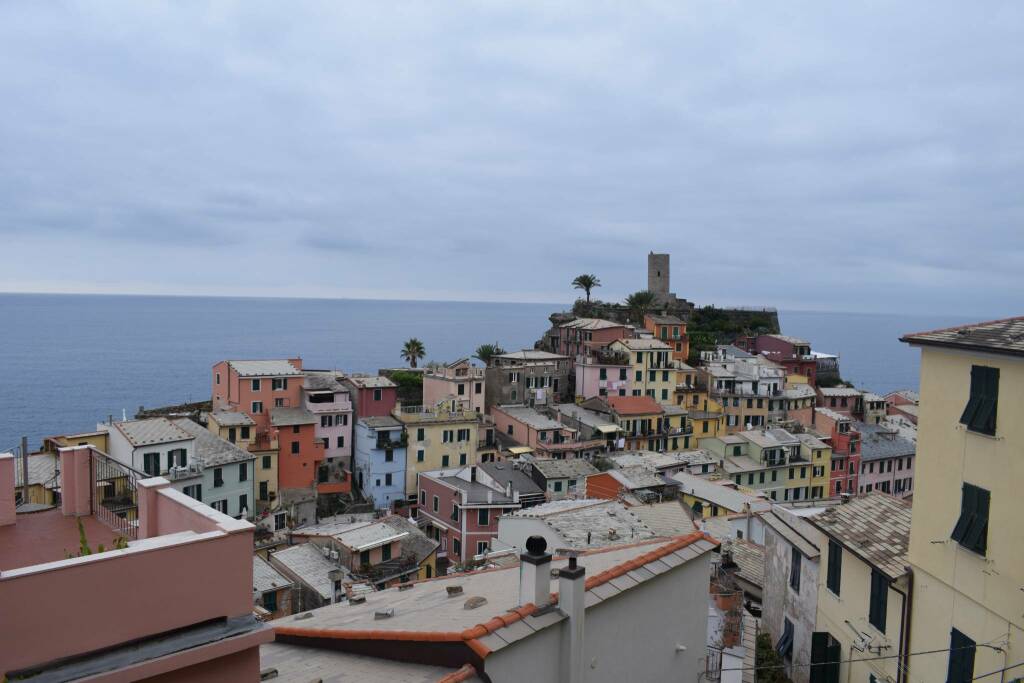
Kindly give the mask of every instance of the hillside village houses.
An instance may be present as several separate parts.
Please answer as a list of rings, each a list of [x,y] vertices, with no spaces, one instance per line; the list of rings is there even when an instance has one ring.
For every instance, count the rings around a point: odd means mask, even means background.
[[[342,669],[360,673],[361,680],[518,680],[525,676],[546,680],[728,680],[756,669],[754,638],[767,643],[791,681],[968,681],[1006,666],[1007,680],[1020,677],[1024,541],[1010,502],[1024,476],[1014,456],[1024,444],[1013,417],[1022,412],[1024,318],[907,335],[903,340],[922,351],[921,390],[876,394],[840,381],[834,357],[795,337],[754,330],[708,347],[693,327],[691,305],[668,292],[667,255],[651,255],[651,276],[661,308],[628,318],[595,304],[586,317],[557,316],[535,349],[497,353],[483,363],[465,357],[408,374],[423,382],[419,394],[386,375],[308,369],[301,358],[220,361],[212,367],[209,409],[104,422],[92,433],[49,437],[36,454],[0,455],[0,563],[0,588],[17,583],[19,604],[46,589],[44,563],[57,562],[72,581],[110,582],[104,566],[125,562],[128,585],[139,577],[133,558],[160,551],[180,563],[211,562],[201,545],[210,542],[241,582],[208,568],[211,586],[196,588],[235,594],[213,627],[209,611],[176,594],[180,612],[165,619],[143,615],[105,639],[72,637],[74,653],[36,645],[0,659],[8,679],[27,671],[157,671],[166,632],[193,628],[198,644],[230,640],[245,679],[303,680]],[[180,666],[231,667],[229,648],[180,659]],[[100,652],[141,640],[149,643],[129,661]],[[55,539],[62,552],[31,549],[37,529]],[[68,559],[81,540],[95,552]]]

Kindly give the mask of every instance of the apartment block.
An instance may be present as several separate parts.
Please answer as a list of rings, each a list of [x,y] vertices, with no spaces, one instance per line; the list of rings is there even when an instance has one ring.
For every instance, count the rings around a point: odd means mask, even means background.
[[[531,406],[547,406],[567,400],[572,388],[571,380],[572,364],[568,356],[537,350],[524,350],[495,356],[485,371],[485,405],[488,412],[493,405],[521,404]]]
[[[475,367],[467,357],[446,365],[427,369],[423,376],[423,405],[435,405],[442,401],[457,400],[463,408],[482,414],[486,411],[485,398],[485,368]]]

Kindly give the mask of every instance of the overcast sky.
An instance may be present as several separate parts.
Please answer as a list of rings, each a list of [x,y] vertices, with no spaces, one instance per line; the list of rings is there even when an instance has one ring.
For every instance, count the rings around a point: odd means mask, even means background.
[[[775,2],[557,3],[273,3],[26,2],[0,5],[0,290],[356,297],[567,302],[575,296],[568,283],[582,271],[601,277],[600,297],[616,299],[644,286],[647,251],[671,251],[674,292],[699,303],[776,305],[780,308],[1024,314],[1024,2]]]

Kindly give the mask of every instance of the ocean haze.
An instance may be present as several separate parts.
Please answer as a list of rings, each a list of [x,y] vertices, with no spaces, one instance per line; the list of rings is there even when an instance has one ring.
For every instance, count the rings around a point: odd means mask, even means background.
[[[4,322],[0,359],[4,382],[0,392],[0,451],[14,446],[23,434],[35,448],[44,436],[92,429],[109,415],[133,414],[140,405],[155,406],[209,398],[211,365],[222,359],[302,357],[307,367],[369,372],[404,365],[399,353],[405,340],[414,335],[424,341],[428,360],[449,361],[471,355],[480,344],[497,342],[508,350],[530,348],[548,327],[548,315],[559,308],[548,304],[382,301],[313,299],[0,294],[0,321]],[[816,350],[840,354],[844,376],[876,392],[917,386],[918,354],[896,340],[900,334],[973,321],[951,316],[781,312],[780,316],[783,332],[809,339]]]

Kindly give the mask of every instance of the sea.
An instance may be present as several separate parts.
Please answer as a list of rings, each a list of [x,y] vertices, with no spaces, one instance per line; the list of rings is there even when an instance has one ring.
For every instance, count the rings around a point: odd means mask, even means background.
[[[90,430],[109,417],[133,416],[140,406],[152,407],[207,399],[210,394],[210,367],[220,359],[303,357],[304,367],[366,373],[403,365],[400,353],[403,343],[412,336],[424,341],[427,361],[450,361],[471,355],[480,344],[496,343],[508,350],[531,348],[547,328],[550,313],[570,305],[420,301],[41,294],[0,294],[0,452],[13,450],[24,434],[35,449],[44,436]],[[808,339],[814,350],[839,355],[842,376],[860,386],[880,393],[918,386],[918,352],[897,341],[901,334],[971,322],[959,317],[828,312],[779,311],[783,333]]]

